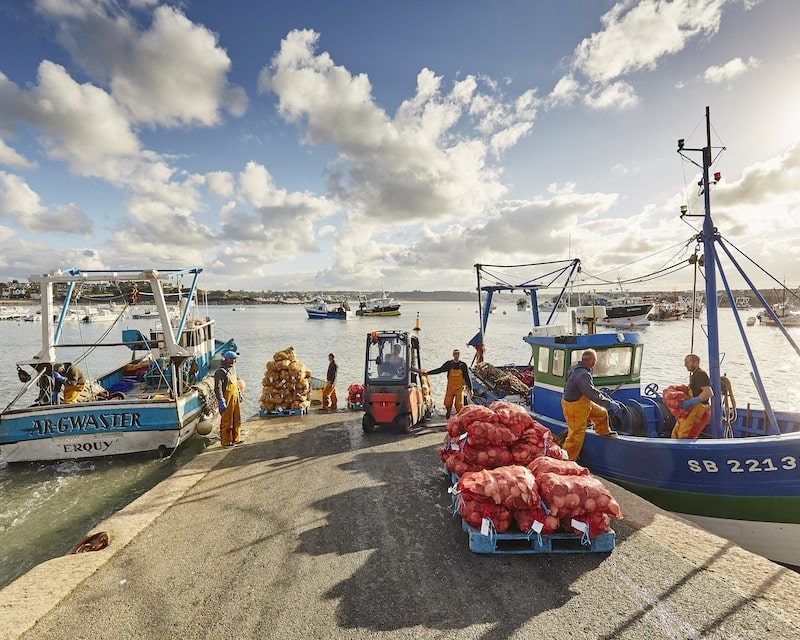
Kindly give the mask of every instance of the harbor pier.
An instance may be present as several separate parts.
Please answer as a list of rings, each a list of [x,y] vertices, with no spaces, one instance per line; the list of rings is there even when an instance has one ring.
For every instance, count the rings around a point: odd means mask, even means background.
[[[617,547],[609,553],[518,555],[476,555],[469,551],[467,537],[451,511],[448,484],[436,453],[443,439],[442,425],[435,423],[402,436],[385,430],[364,436],[359,414],[342,411],[246,422],[243,429],[246,444],[233,448],[210,447],[174,474],[91,531],[107,531],[111,540],[107,549],[49,560],[0,591],[0,640],[68,639],[309,638],[568,638],[573,639],[800,638],[800,576],[663,511],[619,487],[609,484],[626,517],[614,523]]]

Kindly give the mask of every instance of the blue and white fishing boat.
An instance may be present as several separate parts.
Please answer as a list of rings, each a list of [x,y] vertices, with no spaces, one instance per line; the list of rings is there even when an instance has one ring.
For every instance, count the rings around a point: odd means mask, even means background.
[[[584,349],[596,349],[598,358],[593,372],[595,384],[621,403],[624,409],[610,419],[619,437],[604,439],[589,429],[579,460],[592,471],[697,524],[769,559],[800,566],[800,413],[773,411],[721,260],[725,255],[799,356],[800,349],[734,256],[731,243],[718,232],[711,217],[710,188],[721,176],[709,177],[712,158],[710,120],[707,108],[707,145],[701,149],[688,149],[680,139],[678,152],[702,152],[702,193],[705,203],[701,230],[696,237],[695,269],[703,263],[698,252],[703,248],[708,329],[708,371],[713,391],[710,422],[697,440],[674,440],[670,436],[675,421],[654,384],[646,385],[642,393],[640,375],[644,345],[638,334],[627,332],[580,335],[566,331],[560,336],[535,328],[524,340],[531,345],[536,374],[531,401],[533,415],[557,434],[567,429],[560,403],[570,366],[579,360]],[[749,358],[751,375],[763,406],[758,408],[737,409],[727,380],[720,372],[717,289],[719,275]],[[685,353],[675,354],[678,361]],[[690,215],[682,206],[682,215]]]
[[[347,310],[344,304],[334,306],[330,306],[321,298],[316,300],[312,303],[304,306],[310,320],[311,319],[346,319],[347,315]]]
[[[215,321],[207,316],[198,314],[195,296],[200,267],[174,271],[56,271],[29,279],[41,288],[42,349],[30,359],[17,364],[23,387],[14,399],[0,414],[0,452],[6,462],[70,459],[154,451],[164,454],[173,450],[195,433],[201,421],[206,434],[215,415],[212,369],[219,364],[221,352],[237,349],[234,341],[221,342],[215,339]],[[145,335],[138,329],[122,330],[122,342],[62,343],[62,331],[76,284],[110,282],[119,284],[146,283],[151,289],[160,322]],[[87,380],[75,403],[63,404],[54,388],[53,365],[64,360],[58,358],[59,349],[93,348],[125,346],[133,352],[130,360],[92,381]],[[180,319],[171,322],[162,284],[184,277],[192,278],[186,295],[180,297]],[[66,292],[59,314],[54,307],[54,290],[58,287]],[[126,313],[127,305],[120,312],[117,321]],[[30,396],[37,392],[38,396],[32,404]]]

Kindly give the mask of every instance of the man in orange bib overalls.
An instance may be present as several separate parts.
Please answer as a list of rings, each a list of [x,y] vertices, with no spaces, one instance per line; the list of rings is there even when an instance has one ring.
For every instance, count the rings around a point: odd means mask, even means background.
[[[237,445],[244,442],[240,437],[240,394],[235,366],[238,355],[232,351],[228,351],[223,354],[223,362],[214,375],[214,388],[221,417],[219,430],[221,445],[225,447]]]
[[[467,365],[462,361],[460,361],[460,350],[455,350],[451,361],[446,362],[440,367],[422,374],[424,375],[432,375],[447,372],[447,386],[445,394],[444,403],[446,410],[446,417],[449,418],[452,412],[454,401],[456,413],[463,407],[463,394],[466,386],[467,394],[472,396],[472,388]]]

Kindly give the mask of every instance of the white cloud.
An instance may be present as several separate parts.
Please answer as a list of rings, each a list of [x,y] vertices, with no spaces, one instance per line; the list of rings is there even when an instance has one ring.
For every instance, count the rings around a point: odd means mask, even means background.
[[[618,2],[602,17],[603,29],[582,41],[574,52],[573,67],[595,82],[609,82],[625,74],[644,69],[653,69],[663,56],[681,51],[689,40],[702,35],[710,35],[719,30],[722,8],[729,0],[675,0],[669,3],[658,0],[644,0],[635,4],[631,2]]]
[[[559,80],[547,98],[547,103],[549,107],[562,106],[571,106],[577,97],[580,86],[572,74],[567,74]]]
[[[242,115],[248,105],[244,89],[229,84],[227,77],[232,65],[227,52],[219,46],[216,35],[204,26],[192,23],[180,11],[165,5],[155,8],[150,30],[140,30],[133,18],[112,2],[91,3],[82,1],[46,0],[38,3],[42,15],[57,20],[59,39],[75,60],[94,80],[108,84],[112,95],[131,115],[134,121],[163,126],[216,125],[221,121],[220,111],[224,108],[236,116]],[[138,7],[142,8],[148,3],[140,2]]]
[[[751,57],[744,62],[739,56],[722,65],[716,66],[711,66],[706,69],[703,75],[706,82],[717,84],[725,82],[730,82],[750,70],[757,68],[761,62],[758,58]]]
[[[73,171],[82,175],[99,175],[104,172],[104,163],[110,158],[132,157],[140,153],[139,143],[124,113],[117,104],[105,91],[88,83],[79,85],[61,66],[44,60],[38,68],[38,84],[24,92],[4,76],[0,76],[0,122],[10,127],[22,120],[41,128],[43,135],[43,144],[52,158],[67,161]]]
[[[595,86],[588,92],[584,94],[583,102],[587,106],[594,109],[610,109],[625,110],[635,107],[639,102],[639,98],[632,86],[626,82],[622,81],[618,81],[610,84]]]
[[[62,204],[49,209],[43,205],[39,195],[19,176],[0,171],[0,218],[6,217],[12,220],[21,227],[29,231],[54,232],[68,233],[88,236],[91,231],[91,222],[85,213],[73,204]]]
[[[27,159],[14,149],[8,145],[0,138],[0,164],[20,168],[31,168],[35,166],[35,164]]]
[[[229,172],[225,171],[219,171],[206,174],[205,178],[209,191],[218,196],[228,198],[233,195],[235,183],[233,175]]]
[[[319,228],[318,235],[320,238],[332,236],[336,233],[336,227],[332,225],[325,225]]]
[[[454,84],[449,93],[442,89],[443,80],[427,68],[419,72],[415,96],[401,104],[393,119],[375,103],[369,78],[364,74],[353,75],[344,67],[335,65],[329,53],[315,54],[319,34],[309,30],[289,32],[279,51],[259,75],[259,90],[274,92],[278,97],[278,108],[283,117],[304,127],[307,142],[335,145],[339,155],[329,177],[330,192],[352,215],[386,223],[408,224],[415,221],[480,215],[506,191],[499,179],[499,170],[487,164],[487,152],[501,153],[530,131],[539,101],[531,90],[510,101],[500,96],[478,94],[478,80],[472,75]],[[461,125],[469,114],[480,118],[472,134]]]

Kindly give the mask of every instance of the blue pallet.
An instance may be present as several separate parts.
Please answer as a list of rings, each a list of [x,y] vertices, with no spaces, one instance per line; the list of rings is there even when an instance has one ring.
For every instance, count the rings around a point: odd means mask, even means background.
[[[350,410],[355,411],[363,411],[364,407],[362,403],[358,403],[348,402],[346,407]]]
[[[600,553],[611,552],[615,547],[615,531],[610,531],[591,539],[589,545],[581,544],[581,536],[575,534],[559,532],[541,535],[541,542],[535,534],[529,537],[525,534],[516,532],[497,533],[492,536],[484,536],[476,529],[462,521],[462,528],[468,533],[470,552],[481,554],[512,555],[549,553],[554,554],[581,553]]]
[[[288,409],[268,411],[261,409],[259,412],[259,417],[262,418],[283,417],[307,415],[309,409],[305,408],[299,409]]]

